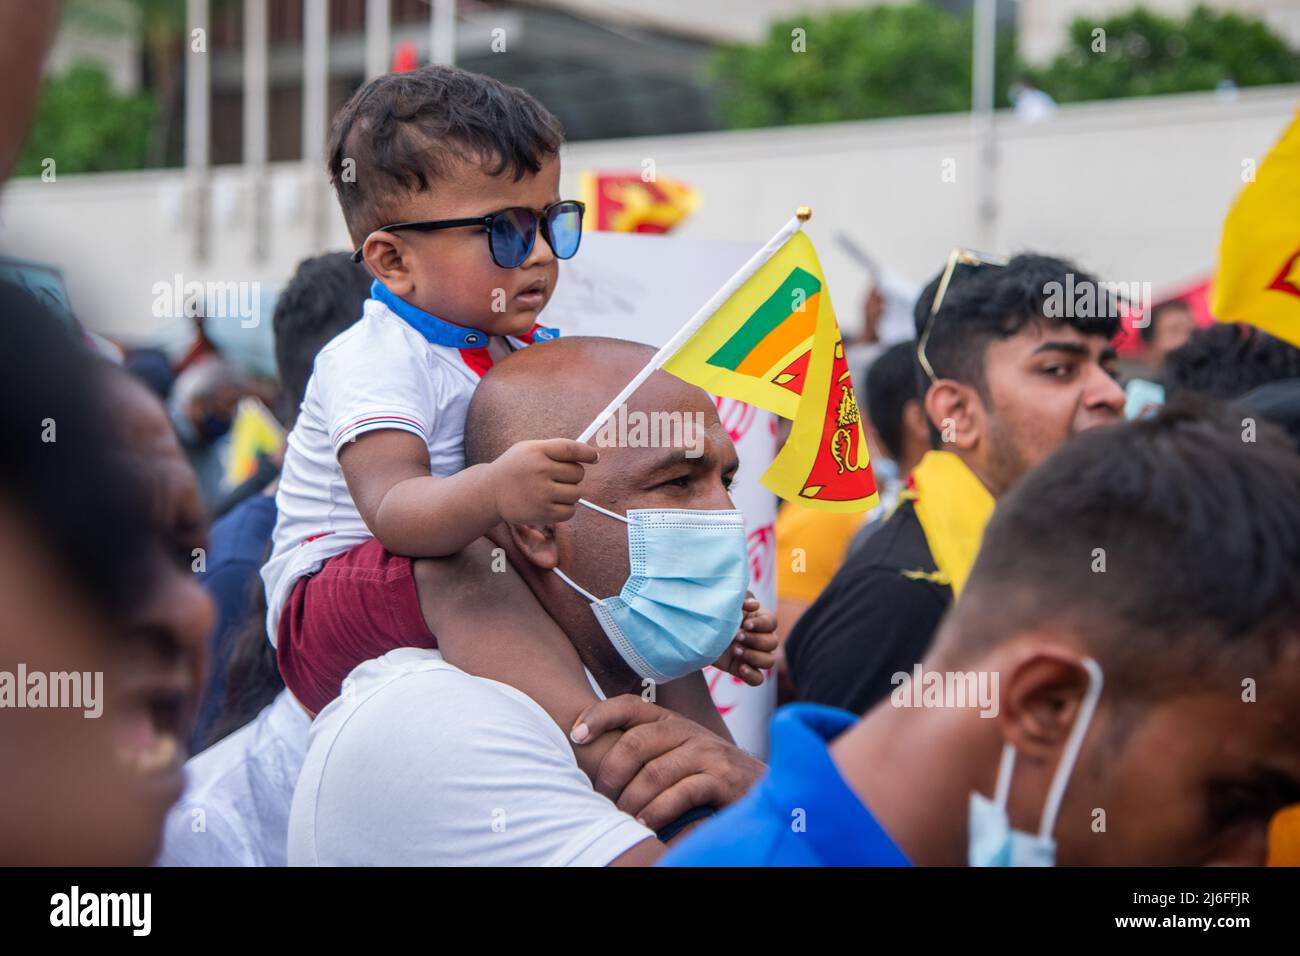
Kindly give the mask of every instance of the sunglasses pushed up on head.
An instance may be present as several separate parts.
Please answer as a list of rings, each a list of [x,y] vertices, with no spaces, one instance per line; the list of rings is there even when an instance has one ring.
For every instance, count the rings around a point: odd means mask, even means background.
[[[557,258],[568,259],[577,253],[581,241],[584,204],[575,200],[561,200],[538,210],[525,207],[512,207],[478,217],[438,220],[407,221],[383,226],[374,231],[395,232],[406,230],[427,232],[445,229],[479,227],[486,232],[493,261],[499,267],[509,269],[521,266],[532,252],[539,229]],[[353,253],[352,260],[359,263],[363,257],[364,244]]]
[[[937,381],[938,377],[931,365],[925,351],[935,321],[948,291],[954,282],[959,282],[988,267],[1003,267],[1007,265],[1007,259],[988,255],[964,248],[954,248],[950,254],[946,267],[942,275],[922,333],[917,343],[917,359],[932,383]]]

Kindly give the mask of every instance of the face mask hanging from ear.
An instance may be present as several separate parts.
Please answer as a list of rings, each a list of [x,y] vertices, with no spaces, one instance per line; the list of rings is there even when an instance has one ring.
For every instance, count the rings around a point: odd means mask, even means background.
[[[555,574],[587,600],[604,632],[630,668],[641,677],[664,683],[687,675],[719,659],[740,627],[746,590],[749,583],[747,540],[743,518],[738,510],[632,509],[625,517],[581,499],[578,503],[626,524],[631,572],[618,595],[601,599],[584,590],[556,567]]]
[[[1037,835],[1011,828],[1007,810],[1008,796],[1014,768],[1015,750],[1009,741],[1003,748],[993,801],[976,791],[972,792],[970,800],[968,861],[970,866],[1055,866],[1056,845],[1052,835],[1065,790],[1077,759],[1083,738],[1094,714],[1103,686],[1103,671],[1093,659],[1085,658],[1080,662],[1089,675],[1089,684],[1050,785]]]

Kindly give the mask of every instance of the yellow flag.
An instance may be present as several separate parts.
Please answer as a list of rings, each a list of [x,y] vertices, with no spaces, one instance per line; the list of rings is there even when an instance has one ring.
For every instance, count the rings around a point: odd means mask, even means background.
[[[226,482],[235,487],[256,474],[259,455],[276,455],[284,449],[285,434],[281,425],[263,403],[254,398],[245,398],[238,406],[231,430],[229,454],[226,471]]]
[[[783,449],[761,479],[763,484],[781,497],[817,509],[842,512],[867,510],[878,501],[857,403],[839,330],[812,241],[798,230],[662,364],[663,369],[714,394],[737,399],[794,420],[791,433]]]
[[[1300,111],[1285,133],[1259,166],[1254,179],[1241,190],[1225,221],[1220,248],[1219,265],[1213,285],[1212,313],[1219,321],[1248,323],[1300,347]]]

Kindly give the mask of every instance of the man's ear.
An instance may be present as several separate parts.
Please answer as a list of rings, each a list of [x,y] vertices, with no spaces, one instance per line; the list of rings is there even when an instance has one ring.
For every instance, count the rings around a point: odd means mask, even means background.
[[[375,231],[368,235],[363,244],[363,260],[373,276],[399,298],[408,296],[414,288],[414,281],[408,263],[410,248],[403,238],[393,233]]]
[[[976,389],[951,379],[940,379],[929,387],[924,402],[926,414],[940,434],[940,449],[969,451],[975,448],[984,430],[985,412]]]
[[[1089,674],[1076,655],[1063,648],[1039,648],[1000,670],[999,705],[998,720],[1004,741],[1011,743],[1027,762],[1047,761],[1053,765],[1077,720],[1080,708],[1089,688]]]
[[[510,524],[508,527],[515,546],[526,560],[534,566],[544,571],[554,570],[558,565],[558,551],[556,542],[554,525],[522,524]]]

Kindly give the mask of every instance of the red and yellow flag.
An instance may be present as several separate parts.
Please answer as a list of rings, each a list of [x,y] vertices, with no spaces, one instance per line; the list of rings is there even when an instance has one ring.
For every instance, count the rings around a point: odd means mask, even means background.
[[[1255,179],[1241,190],[1225,221],[1220,248],[1219,267],[1213,283],[1212,313],[1219,321],[1248,323],[1300,347],[1300,112],[1258,168]]]
[[[780,497],[826,511],[865,511],[878,501],[858,406],[839,331],[816,252],[807,236],[797,230],[661,365],[663,369],[710,392],[744,401],[794,420],[790,436],[761,481]]]
[[[586,205],[584,228],[588,230],[645,233],[666,233],[694,210],[698,203],[698,196],[689,186],[667,177],[657,176],[649,182],[639,173],[609,173],[583,172],[580,178],[582,197]]]

